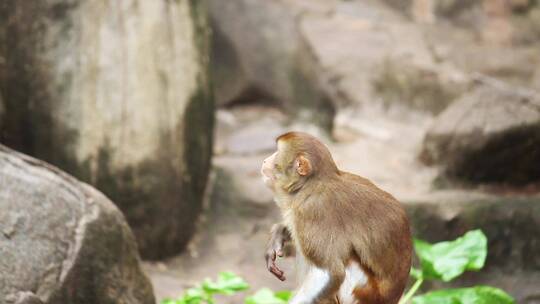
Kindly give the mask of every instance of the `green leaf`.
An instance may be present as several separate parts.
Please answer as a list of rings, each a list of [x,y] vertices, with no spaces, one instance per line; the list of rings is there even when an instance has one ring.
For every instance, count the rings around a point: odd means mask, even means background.
[[[180,297],[182,298],[174,299],[165,299],[160,302],[160,304],[188,304],[188,302],[186,302],[185,297]],[[195,304],[197,303],[192,303]]]
[[[474,286],[476,287],[469,288],[449,289],[430,292],[413,298],[412,303],[415,304],[512,304],[516,302],[510,295],[499,289],[487,286]]]
[[[281,291],[275,292],[275,296],[278,298],[283,300],[287,302],[291,299],[292,295],[292,291],[284,290],[285,291]]]
[[[283,292],[275,293],[271,290],[267,288],[263,288],[258,290],[254,295],[250,296],[245,299],[245,304],[287,304],[287,300],[290,298],[291,294],[290,292]]]
[[[218,293],[222,294],[231,295],[239,291],[247,290],[249,286],[242,278],[231,272],[223,272],[220,273],[216,282],[214,282],[208,279],[205,280],[202,285],[202,289],[209,294],[214,294]]]
[[[421,270],[414,267],[411,267],[410,273],[410,277],[411,276],[417,280],[423,278],[423,274]]]
[[[189,304],[193,304],[200,303],[205,299],[207,298],[207,296],[205,292],[202,288],[198,287],[194,287],[187,290],[183,298],[184,301]]]
[[[487,254],[487,239],[481,230],[473,230],[460,237],[453,241],[441,242],[432,245],[424,241],[415,239],[414,244],[416,252],[420,259],[423,277],[429,279],[438,279],[447,282],[457,277],[467,270],[480,270],[484,265]]]

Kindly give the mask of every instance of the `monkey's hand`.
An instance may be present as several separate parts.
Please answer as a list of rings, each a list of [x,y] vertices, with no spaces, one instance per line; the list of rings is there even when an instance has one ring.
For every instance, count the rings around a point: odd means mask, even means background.
[[[285,280],[284,272],[278,268],[275,262],[278,255],[282,258],[283,254],[281,249],[275,250],[273,249],[266,252],[265,256],[267,268],[272,274],[282,281],[286,281]]]
[[[272,274],[282,281],[286,279],[283,271],[278,268],[275,262],[276,262],[277,257],[284,257],[284,248],[285,242],[290,240],[290,235],[288,231],[284,225],[280,224],[277,224],[272,227],[270,239],[268,243],[266,252],[265,257],[267,268]]]

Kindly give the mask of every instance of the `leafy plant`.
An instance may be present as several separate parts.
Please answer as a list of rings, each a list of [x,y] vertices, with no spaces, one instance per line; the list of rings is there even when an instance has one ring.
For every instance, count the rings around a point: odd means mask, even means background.
[[[414,239],[414,247],[420,262],[420,269],[412,267],[411,275],[416,281],[399,303],[404,304],[412,301],[412,304],[515,304],[514,299],[502,290],[488,286],[477,286],[466,288],[445,289],[429,292],[422,295],[414,296],[425,280],[437,280],[448,282],[458,277],[466,271],[477,271],[484,267],[487,254],[487,238],[481,230],[472,230],[455,240],[431,244],[418,239]],[[200,285],[187,290],[183,296],[174,300],[166,299],[160,304],[215,304],[214,295],[218,294],[227,295],[232,295],[248,289],[249,285],[240,277],[230,272],[221,272],[216,281],[207,279]],[[252,295],[245,298],[245,304],[287,304],[292,295],[290,291],[274,292],[267,288],[262,288]]]
[[[246,298],[245,300],[245,304],[287,304],[293,292],[289,291],[274,292],[267,288],[262,288],[253,295]]]
[[[450,304],[457,303],[492,304],[497,303],[514,303],[514,300],[502,290],[493,287],[485,286],[475,286],[477,287],[440,290],[427,293],[413,298],[413,304],[419,304],[446,303]]]
[[[510,296],[503,291],[494,287],[484,286],[477,286],[469,288],[447,289],[434,291],[418,296],[414,296],[424,281],[425,280],[437,280],[448,282],[456,278],[466,271],[478,271],[484,266],[487,253],[487,238],[481,230],[473,230],[460,237],[453,241],[442,242],[434,244],[430,244],[424,241],[415,239],[414,244],[415,250],[420,260],[421,269],[412,268],[411,272],[411,276],[417,280],[410,289],[400,301],[400,304],[408,303],[412,298],[412,304],[482,304],[486,303],[495,304],[511,304],[515,302]]]
[[[249,285],[240,277],[231,272],[223,272],[218,275],[217,281],[214,281],[207,279],[200,285],[187,290],[184,295],[176,299],[166,299],[161,302],[161,304],[201,304],[205,303],[210,304],[215,304],[214,295],[219,294],[228,295],[232,295],[240,291],[248,290]]]
[[[241,291],[249,289],[249,285],[242,278],[231,272],[223,272],[218,275],[217,281],[213,281],[209,279],[204,280],[203,283],[198,286],[188,289],[184,294],[184,295],[176,299],[166,299],[160,302],[162,304],[214,304],[215,302],[214,295],[220,294],[223,295],[233,295]],[[262,288],[253,295],[246,298],[245,300],[245,304],[286,304],[290,298],[292,293],[289,291],[274,292],[267,288]]]

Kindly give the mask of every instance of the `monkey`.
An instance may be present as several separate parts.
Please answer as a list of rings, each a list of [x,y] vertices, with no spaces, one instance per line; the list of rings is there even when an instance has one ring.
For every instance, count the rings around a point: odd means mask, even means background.
[[[277,257],[287,256],[285,248],[291,244],[296,255],[299,284],[290,304],[398,304],[407,283],[411,266],[412,244],[409,222],[404,208],[391,194],[379,188],[368,179],[338,169],[328,148],[314,136],[300,132],[287,132],[276,139],[277,151],[263,161],[261,173],[264,182],[273,192],[275,201],[282,214],[282,222],[273,225],[265,254],[266,265],[269,271],[280,280],[285,280],[285,275],[276,264]]]

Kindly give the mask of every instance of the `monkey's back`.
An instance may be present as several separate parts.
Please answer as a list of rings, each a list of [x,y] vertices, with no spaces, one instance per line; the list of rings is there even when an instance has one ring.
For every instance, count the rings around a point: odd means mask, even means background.
[[[382,280],[381,284],[389,284],[392,286],[380,286],[389,289],[388,293],[400,296],[404,290],[410,271],[412,255],[412,241],[408,219],[404,208],[391,194],[381,189],[366,178],[347,172],[340,172],[342,190],[351,194],[347,196],[337,195],[336,207],[343,210],[343,223],[353,223],[342,228],[349,237],[351,245],[366,273]]]

